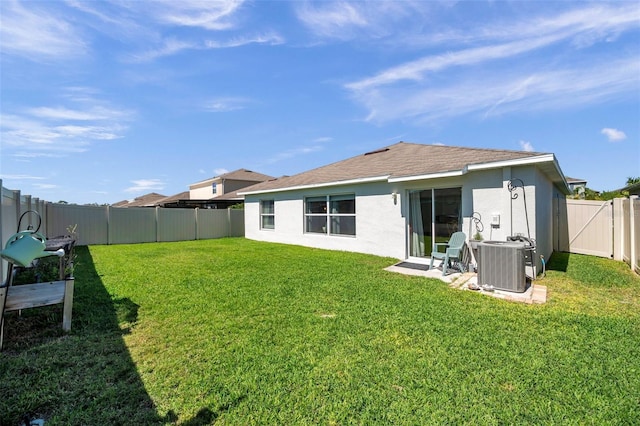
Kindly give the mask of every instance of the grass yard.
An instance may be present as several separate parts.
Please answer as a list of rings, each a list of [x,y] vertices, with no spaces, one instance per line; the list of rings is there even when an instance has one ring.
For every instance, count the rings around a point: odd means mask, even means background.
[[[383,271],[395,260],[364,255],[257,242],[239,238],[190,242],[78,247],[73,329],[67,336],[59,330],[61,307],[27,310],[22,317],[8,315],[5,331],[5,350],[0,356],[0,426],[19,425],[22,419],[45,418],[46,425],[177,424],[183,425],[228,424],[612,424],[640,424],[640,280],[625,264],[586,256],[559,254],[549,260],[547,277],[538,283],[548,285],[550,301],[544,305],[524,305],[448,288],[444,282]]]

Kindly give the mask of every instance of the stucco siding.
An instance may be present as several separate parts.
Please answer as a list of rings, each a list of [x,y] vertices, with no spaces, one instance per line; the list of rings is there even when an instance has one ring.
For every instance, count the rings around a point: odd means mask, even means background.
[[[503,175],[502,170],[487,170],[466,175],[463,190],[463,232],[467,233],[469,238],[473,238],[476,231],[473,223],[470,219],[474,212],[479,213],[481,220],[483,229],[481,233],[484,240],[497,240],[504,239],[506,235],[503,230],[506,224],[505,209],[505,202],[503,186]],[[491,227],[491,220],[493,215],[497,215],[501,218],[499,226]]]
[[[250,239],[300,245],[326,249],[358,252],[401,259],[406,256],[405,239],[405,220],[402,215],[401,202],[402,195],[397,196],[395,204],[392,195],[392,185],[386,183],[380,184],[351,185],[328,188],[318,188],[309,190],[245,196],[245,236]],[[344,236],[304,233],[304,197],[334,195],[355,193],[356,201],[356,236]],[[275,229],[260,229],[260,199],[274,200],[275,222]]]
[[[408,195],[410,191],[462,187],[461,202],[462,230],[471,239],[476,232],[471,218],[474,212],[480,214],[483,226],[482,237],[486,240],[504,240],[511,235],[520,234],[537,239],[539,253],[548,258],[552,251],[552,198],[554,194],[554,186],[534,165],[477,171],[456,177],[392,183],[385,182],[290,191],[260,195],[253,194],[245,196],[245,211],[246,237],[251,239],[307,246],[327,249],[351,251],[403,259],[408,258],[407,230],[410,207]],[[312,196],[346,194],[353,193],[356,197],[356,237],[304,233],[304,198]],[[259,199],[275,200],[275,230],[260,229]],[[517,187],[509,192],[509,180]],[[492,219],[499,216],[498,222],[492,226]],[[536,259],[537,266],[540,267],[540,260]]]
[[[194,200],[203,199],[208,199],[212,197],[213,196],[211,183],[208,184],[208,185],[196,188],[190,188],[189,195],[190,195],[190,199]]]
[[[553,199],[558,193],[551,182],[543,175],[537,171],[537,178],[535,190],[536,191],[535,230],[535,235],[537,247],[537,257],[536,261],[540,269],[541,263],[539,257],[541,254],[547,261],[553,252]]]

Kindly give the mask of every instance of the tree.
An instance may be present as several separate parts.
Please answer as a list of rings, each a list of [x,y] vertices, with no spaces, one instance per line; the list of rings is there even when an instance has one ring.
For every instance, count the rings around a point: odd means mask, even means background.
[[[626,186],[632,185],[635,184],[640,183],[640,177],[628,177],[626,182]]]

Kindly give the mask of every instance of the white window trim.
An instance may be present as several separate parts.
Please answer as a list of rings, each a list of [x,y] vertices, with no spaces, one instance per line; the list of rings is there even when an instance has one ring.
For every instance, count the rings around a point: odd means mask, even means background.
[[[354,225],[356,222],[357,213],[331,213],[330,208],[331,204],[330,203],[332,197],[348,196],[352,196],[355,204],[356,200],[356,195],[353,193],[342,193],[340,194],[334,194],[310,196],[304,198],[303,207],[303,233],[311,235],[323,235],[333,237],[346,237],[355,238],[357,235],[357,229],[354,235],[348,234],[332,233],[330,232],[331,224],[331,217],[354,217]],[[326,217],[326,227],[325,232],[312,232],[307,230],[307,217]],[[307,213],[307,199],[320,198],[325,197],[326,213]]]
[[[259,201],[259,227],[261,230],[274,231],[275,229],[275,200],[271,199],[265,199]],[[265,202],[269,202],[273,203],[273,213],[263,213],[263,203]],[[266,227],[263,226],[263,218],[269,216],[273,217],[273,226],[272,228]]]

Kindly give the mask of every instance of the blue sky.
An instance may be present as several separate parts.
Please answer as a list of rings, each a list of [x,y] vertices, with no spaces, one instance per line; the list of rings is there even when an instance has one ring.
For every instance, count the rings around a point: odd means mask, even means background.
[[[623,186],[629,176],[640,176],[640,2],[499,2],[398,1],[392,2],[220,1],[20,1],[0,0],[0,123],[1,151],[0,176],[5,187],[49,201],[63,200],[74,203],[111,203],[153,192],[170,195],[188,190],[188,185],[242,167],[274,176],[291,175],[401,141],[555,153],[566,176],[586,179],[591,189],[610,190]]]

